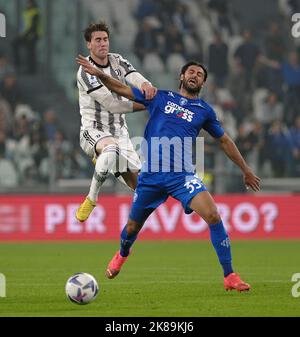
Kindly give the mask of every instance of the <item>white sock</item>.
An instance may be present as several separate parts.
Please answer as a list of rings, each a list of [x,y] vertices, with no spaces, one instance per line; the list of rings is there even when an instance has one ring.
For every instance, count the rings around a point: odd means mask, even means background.
[[[95,202],[97,201],[98,195],[100,188],[106,179],[110,171],[114,170],[116,168],[119,154],[119,150],[118,146],[114,144],[110,144],[104,148],[101,154],[97,159],[94,173],[90,187],[90,190],[88,195],[89,199]]]

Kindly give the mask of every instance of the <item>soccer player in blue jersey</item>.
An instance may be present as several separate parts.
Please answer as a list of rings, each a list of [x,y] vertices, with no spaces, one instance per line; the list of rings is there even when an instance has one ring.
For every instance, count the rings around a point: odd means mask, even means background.
[[[145,131],[144,138],[143,150],[147,149],[142,170],[139,177],[128,222],[122,231],[120,249],[109,263],[106,272],[107,278],[114,278],[120,271],[122,266],[129,256],[130,250],[144,223],[151,213],[170,196],[180,201],[187,215],[194,211],[202,217],[209,226],[211,240],[224,272],[224,286],[226,290],[246,291],[250,289],[250,285],[241,280],[240,276],[233,271],[232,264],[230,242],[214,200],[200,179],[194,173],[191,156],[184,156],[191,159],[183,163],[182,148],[171,148],[169,166],[166,170],[162,148],[152,149],[155,139],[165,137],[165,139],[181,139],[190,138],[193,144],[202,128],[219,141],[222,149],[231,160],[239,166],[243,173],[245,185],[255,191],[259,190],[260,178],[255,175],[245,161],[231,138],[225,133],[217,118],[213,109],[205,102],[199,98],[199,93],[207,78],[207,72],[204,66],[196,62],[190,62],[183,66],[181,71],[179,92],[159,90],[153,99],[147,100],[138,89],[129,87],[114,79],[95,68],[84,58],[78,56],[77,61],[90,74],[98,77],[105,86],[116,93],[129,99],[145,105],[150,115]]]

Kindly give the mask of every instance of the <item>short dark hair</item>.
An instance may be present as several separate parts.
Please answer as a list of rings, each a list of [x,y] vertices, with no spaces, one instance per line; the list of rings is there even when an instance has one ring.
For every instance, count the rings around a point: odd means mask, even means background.
[[[98,23],[93,23],[89,24],[89,25],[84,31],[84,37],[87,42],[91,42],[92,34],[93,32],[102,31],[106,32],[109,38],[110,33],[109,29],[106,23],[104,22],[100,22]]]

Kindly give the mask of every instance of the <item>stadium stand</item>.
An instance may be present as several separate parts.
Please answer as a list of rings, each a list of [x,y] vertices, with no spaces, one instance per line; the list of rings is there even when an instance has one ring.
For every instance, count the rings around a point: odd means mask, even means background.
[[[78,52],[86,53],[81,31],[91,21],[105,19],[111,27],[111,50],[124,55],[159,88],[177,89],[177,75],[182,64],[189,59],[198,59],[208,66],[209,78],[201,96],[214,107],[228,132],[239,145],[242,152],[249,159],[259,175],[268,178],[295,178],[300,176],[300,81],[299,42],[290,35],[290,14],[295,10],[288,1],[252,1],[249,8],[236,0],[229,1],[215,0],[198,1],[174,0],[113,0],[109,1],[95,0],[77,1],[77,6],[65,6],[65,0],[48,1],[39,1],[44,33],[38,44],[38,71],[36,75],[24,74],[16,70],[13,62],[11,45],[13,37],[9,35],[0,51],[0,147],[1,169],[11,173],[11,178],[0,182],[0,188],[40,185],[53,190],[60,179],[83,179],[90,176],[92,167],[79,148],[78,140],[79,114],[77,106],[77,92],[75,86],[76,65],[74,59]],[[227,160],[207,138],[206,155],[207,172],[214,177],[222,169],[223,176],[235,179],[238,174]],[[0,0],[0,10],[16,18],[15,22],[9,21],[10,31],[16,34],[24,3],[17,7],[11,2]],[[142,135],[147,114],[129,118],[129,129]],[[218,184],[212,179],[212,189],[217,192],[228,190],[225,182]],[[252,19],[253,2],[259,5],[260,11],[255,14],[255,23]]]

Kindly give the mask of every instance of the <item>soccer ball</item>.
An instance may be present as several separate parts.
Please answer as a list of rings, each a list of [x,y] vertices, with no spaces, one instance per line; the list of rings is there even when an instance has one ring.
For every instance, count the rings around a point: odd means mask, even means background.
[[[99,289],[98,284],[95,278],[91,274],[80,272],[82,273],[77,273],[73,275],[67,280],[65,288],[66,294],[69,299],[74,303],[82,305],[87,304],[94,300],[98,293]]]

